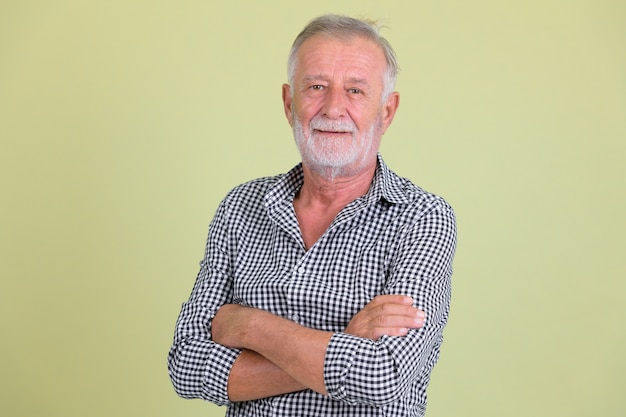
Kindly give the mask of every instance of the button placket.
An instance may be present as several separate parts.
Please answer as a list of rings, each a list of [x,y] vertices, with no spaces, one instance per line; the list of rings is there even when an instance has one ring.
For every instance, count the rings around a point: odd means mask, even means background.
[[[288,299],[289,307],[288,317],[295,323],[302,324],[302,317],[301,312],[298,311],[298,306],[300,305],[300,301],[298,298],[298,291],[297,289],[300,284],[299,282],[302,279],[306,272],[306,267],[304,266],[305,260],[308,257],[305,256],[293,267],[291,279],[289,285]]]

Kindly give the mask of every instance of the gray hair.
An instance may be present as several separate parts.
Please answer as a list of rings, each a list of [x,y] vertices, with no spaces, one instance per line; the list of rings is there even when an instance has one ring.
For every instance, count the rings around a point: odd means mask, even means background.
[[[399,69],[395,52],[389,42],[378,33],[381,27],[377,22],[338,15],[328,14],[316,18],[310,21],[296,38],[289,53],[288,64],[288,74],[289,84],[293,86],[293,81],[296,63],[297,52],[304,42],[315,35],[322,34],[338,39],[342,39],[346,40],[355,37],[361,37],[372,41],[380,47],[384,54],[387,65],[386,71],[383,75],[383,86],[382,101],[384,102],[394,90],[397,76]]]

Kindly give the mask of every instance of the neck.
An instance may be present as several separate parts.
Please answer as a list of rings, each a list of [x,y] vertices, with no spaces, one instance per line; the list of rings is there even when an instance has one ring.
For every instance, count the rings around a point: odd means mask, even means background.
[[[354,174],[349,176],[337,176],[329,172],[321,172],[312,170],[303,164],[304,182],[297,198],[301,204],[306,206],[329,207],[338,207],[343,208],[351,202],[367,193],[370,187],[376,168],[376,161],[374,163]]]

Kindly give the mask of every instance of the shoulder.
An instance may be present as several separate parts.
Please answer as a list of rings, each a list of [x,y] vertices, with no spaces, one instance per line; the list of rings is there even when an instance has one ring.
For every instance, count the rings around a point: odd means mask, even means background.
[[[451,205],[442,197],[436,194],[427,191],[416,185],[412,185],[410,194],[413,205],[420,208],[420,210],[425,212],[432,211],[437,211],[450,214],[450,215],[454,216],[454,211]]]
[[[263,206],[264,199],[268,192],[273,187],[283,178],[285,174],[279,174],[279,175],[256,178],[238,185],[231,189],[226,195],[222,203],[231,209],[235,208],[244,209],[249,209],[258,206]]]
[[[450,204],[442,197],[436,194],[430,192],[417,185],[407,178],[398,176],[395,172],[388,170],[388,176],[389,186],[387,187],[388,199],[399,206],[419,217],[433,211],[454,217],[454,211]]]

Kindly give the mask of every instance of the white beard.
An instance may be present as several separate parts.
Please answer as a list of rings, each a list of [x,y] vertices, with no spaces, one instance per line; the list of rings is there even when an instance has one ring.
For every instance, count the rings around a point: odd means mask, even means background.
[[[381,114],[372,124],[367,132],[360,134],[356,126],[352,120],[331,120],[319,115],[312,118],[306,131],[294,111],[294,124],[293,128],[295,140],[304,164],[310,169],[328,179],[353,175],[359,172],[371,162],[372,153],[379,151],[373,149],[375,135],[379,134],[382,123]],[[329,137],[321,132],[315,130],[342,132],[349,132],[351,137]]]

